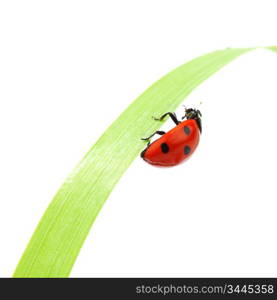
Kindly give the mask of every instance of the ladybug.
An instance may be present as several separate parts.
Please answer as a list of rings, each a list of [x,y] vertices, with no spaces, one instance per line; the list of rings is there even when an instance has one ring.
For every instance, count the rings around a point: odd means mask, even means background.
[[[200,136],[202,129],[201,119],[202,115],[198,109],[189,108],[185,110],[185,116],[181,117],[183,121],[178,121],[175,113],[169,112],[166,113],[159,118],[153,118],[154,120],[161,121],[168,115],[176,125],[176,126],[166,133],[163,131],[157,131],[148,137],[146,138],[142,138],[142,140],[148,141],[147,147],[141,153],[141,157],[147,162],[153,165],[162,166],[173,166],[178,164],[190,157],[197,147],[199,142]],[[162,136],[150,144],[150,140],[155,134],[161,135]]]

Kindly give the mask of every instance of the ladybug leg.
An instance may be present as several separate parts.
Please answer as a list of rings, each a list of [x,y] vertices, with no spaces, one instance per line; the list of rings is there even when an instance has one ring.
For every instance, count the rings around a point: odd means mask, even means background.
[[[150,144],[150,141],[149,140],[156,134],[162,135],[166,133],[163,131],[157,131],[155,132],[148,137],[146,138],[141,138],[141,140],[149,141]]]
[[[173,122],[177,125],[181,122],[179,121],[178,120],[175,113],[169,112],[168,112],[166,113],[159,118],[157,118],[153,117],[154,120],[161,121],[168,115],[169,115]]]

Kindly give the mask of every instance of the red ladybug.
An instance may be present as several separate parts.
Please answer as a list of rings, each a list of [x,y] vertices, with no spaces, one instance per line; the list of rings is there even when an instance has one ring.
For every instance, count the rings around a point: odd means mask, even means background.
[[[147,162],[153,165],[164,166],[173,166],[178,164],[190,157],[197,147],[199,142],[200,136],[201,130],[202,132],[201,119],[202,115],[200,111],[195,109],[190,108],[185,110],[185,116],[181,118],[186,120],[179,122],[175,114],[170,112],[166,113],[159,118],[153,118],[160,121],[164,119],[168,114],[176,125],[175,127],[166,133],[163,131],[157,131],[148,137],[141,139],[148,141],[147,148],[141,152],[141,157]],[[161,137],[152,143],[150,143],[150,138],[156,134],[163,135]]]

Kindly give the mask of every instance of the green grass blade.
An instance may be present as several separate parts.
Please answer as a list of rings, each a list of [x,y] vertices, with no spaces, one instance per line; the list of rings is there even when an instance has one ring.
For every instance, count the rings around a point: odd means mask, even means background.
[[[117,182],[131,163],[145,146],[145,142],[141,141],[140,137],[149,135],[161,126],[161,122],[153,122],[151,115],[160,115],[167,111],[174,111],[189,93],[206,79],[235,58],[251,50],[252,49],[226,49],[208,54],[195,59],[179,67],[168,74],[155,83],[133,102],[103,134],[69,176],[59,190],[47,209],[35,231],[14,273],[14,277],[67,277],[70,272],[85,239],[98,213]]]
[[[277,52],[277,46],[270,46],[272,47],[267,47],[267,49],[272,50],[272,51]]]

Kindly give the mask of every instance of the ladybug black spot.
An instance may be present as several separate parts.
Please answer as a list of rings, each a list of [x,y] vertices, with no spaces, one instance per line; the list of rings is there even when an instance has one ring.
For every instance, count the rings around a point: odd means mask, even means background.
[[[162,143],[161,145],[161,149],[163,153],[168,153],[169,151],[169,147],[166,143]]]
[[[188,126],[184,126],[184,131],[186,135],[189,135],[191,131],[189,127]]]
[[[187,155],[190,153],[191,149],[189,146],[185,146],[184,149],[184,154]]]

